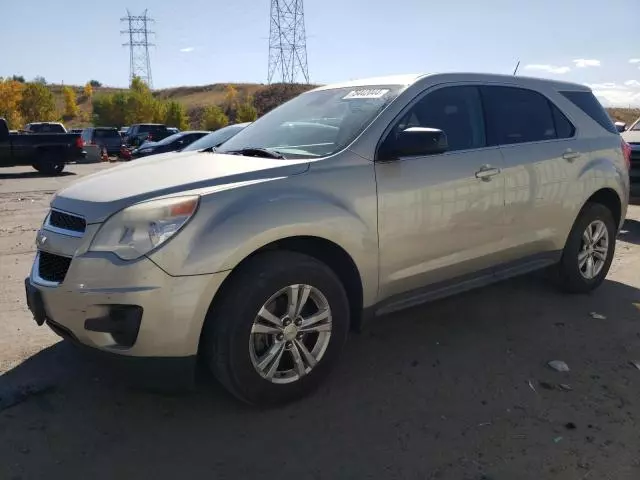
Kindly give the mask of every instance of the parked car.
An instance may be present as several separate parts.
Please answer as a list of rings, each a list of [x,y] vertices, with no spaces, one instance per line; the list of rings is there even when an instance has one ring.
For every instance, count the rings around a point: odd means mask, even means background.
[[[69,133],[82,134],[82,133],[84,129],[80,128],[81,129],[71,129],[69,132]]]
[[[240,123],[226,126],[204,136],[182,149],[181,152],[197,151],[204,150],[212,150],[218,147],[248,126],[252,122],[248,122],[244,123]]]
[[[133,158],[137,158],[162,153],[178,151],[184,148],[199,139],[200,139],[211,132],[206,131],[185,131],[167,137],[157,142],[148,141],[139,147],[131,152]]]
[[[132,147],[137,147],[146,141],[159,141],[169,136],[170,134],[165,125],[159,124],[135,124],[130,126],[126,133],[125,142],[128,145]]]
[[[127,133],[130,127],[126,126],[124,126],[119,129],[119,133],[124,140],[125,138]]]
[[[90,127],[83,130],[81,136],[84,145],[96,145],[100,147],[105,147],[108,155],[119,155],[123,141],[117,129],[113,127]]]
[[[38,324],[46,323],[60,335],[131,362],[156,361],[168,382],[170,367],[181,379],[192,378],[197,355],[231,393],[251,404],[271,404],[297,399],[319,385],[341,355],[350,328],[358,328],[368,317],[387,313],[533,270],[550,267],[563,290],[586,294],[602,284],[613,259],[616,237],[628,208],[630,150],[589,88],[578,84],[513,76],[478,74],[436,74],[382,78],[324,86],[302,94],[273,110],[224,143],[214,154],[192,153],[185,168],[185,153],[147,158],[78,180],[57,193],[37,239],[38,248],[30,277],[25,281],[28,303]]]
[[[30,165],[39,172],[52,175],[60,174],[64,169],[65,163],[83,158],[84,154],[82,142],[79,135],[68,133],[63,134],[59,133],[28,133],[24,134],[18,133],[10,133],[6,120],[0,117],[0,167]]]
[[[66,129],[62,123],[56,122],[33,122],[26,125],[23,131],[26,133],[68,133]]]
[[[629,144],[631,151],[630,162],[631,160],[630,174],[631,192],[634,197],[640,196],[640,119],[638,119],[628,127],[625,131],[621,133],[622,138]]]
[[[167,131],[171,134],[175,134],[180,132],[180,130],[178,128],[174,127],[167,127]]]

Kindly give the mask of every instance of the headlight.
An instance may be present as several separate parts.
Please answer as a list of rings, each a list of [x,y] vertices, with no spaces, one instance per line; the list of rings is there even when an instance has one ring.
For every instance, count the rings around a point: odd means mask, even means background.
[[[112,252],[124,260],[134,260],[146,254],[163,244],[177,233],[193,215],[197,209],[199,201],[199,196],[188,196],[156,200],[140,203],[124,209],[108,219],[99,230],[90,247],[90,251]]]

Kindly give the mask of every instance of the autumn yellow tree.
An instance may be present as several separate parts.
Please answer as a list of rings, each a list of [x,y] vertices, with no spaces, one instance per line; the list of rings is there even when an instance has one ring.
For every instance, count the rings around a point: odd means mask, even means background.
[[[224,113],[230,118],[234,119],[236,114],[238,103],[238,90],[232,85],[230,84],[225,87],[225,95],[223,107],[224,109]]]
[[[20,101],[20,111],[23,122],[28,123],[38,121],[54,121],[58,119],[55,106],[55,99],[53,94],[47,86],[41,83],[27,83],[24,88],[22,93],[22,97]]]
[[[228,125],[229,121],[228,117],[220,107],[216,106],[207,106],[204,110],[202,118],[202,129],[207,130],[214,131],[227,125]]]
[[[24,86],[22,82],[10,79],[4,80],[0,79],[0,118],[5,118],[11,129],[19,129],[22,125],[22,117],[20,111],[20,103],[22,99],[22,93]]]
[[[93,87],[91,83],[89,82],[87,82],[84,87],[83,92],[85,96],[89,99],[91,99],[93,95]]]
[[[166,106],[166,112],[164,122],[166,126],[171,127],[175,127],[181,130],[187,130],[189,127],[189,117],[184,106],[180,103],[176,101],[170,101]]]
[[[236,112],[236,122],[252,122],[257,119],[258,113],[253,103],[253,98],[249,95],[243,102],[238,105]]]
[[[64,106],[65,104],[64,114],[65,118],[69,119],[74,118],[78,115],[79,111],[76,98],[76,94],[73,88],[69,86],[64,86],[63,89]]]

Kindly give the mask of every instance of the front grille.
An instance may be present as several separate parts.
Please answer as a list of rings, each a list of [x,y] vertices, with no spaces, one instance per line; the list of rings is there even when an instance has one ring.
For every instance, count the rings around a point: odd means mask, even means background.
[[[61,212],[54,210],[50,211],[49,224],[55,227],[66,230],[83,233],[86,228],[86,223],[84,219],[80,217],[73,215]]]
[[[71,258],[40,251],[39,256],[38,272],[40,277],[41,278],[47,281],[61,283],[65,278],[71,262]]]

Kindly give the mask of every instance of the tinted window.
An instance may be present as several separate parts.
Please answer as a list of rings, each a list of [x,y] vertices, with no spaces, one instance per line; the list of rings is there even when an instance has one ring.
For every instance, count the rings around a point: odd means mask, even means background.
[[[95,132],[95,138],[112,138],[119,137],[119,132],[115,129],[96,129]]]
[[[574,136],[575,130],[574,126],[571,123],[559,109],[554,105],[550,103],[553,115],[557,138],[570,138]]]
[[[447,136],[450,151],[464,150],[482,147],[486,146],[483,113],[478,88],[470,86],[450,87],[442,88],[428,94],[411,108],[396,125],[387,138],[385,148],[389,148],[393,151],[392,143],[399,132],[411,127],[419,127],[436,128],[442,130]]]
[[[166,127],[163,125],[140,125],[138,128],[138,133],[157,132],[162,132],[166,131]]]
[[[590,117],[608,131],[612,133],[618,133],[613,122],[603,107],[593,94],[592,92],[586,91],[564,91],[566,92],[559,92],[568,99]]]
[[[482,87],[483,98],[487,121],[487,130],[490,144],[494,145],[501,144],[509,144],[547,140],[557,138],[551,104],[545,97],[534,91],[519,88],[507,87]]]

